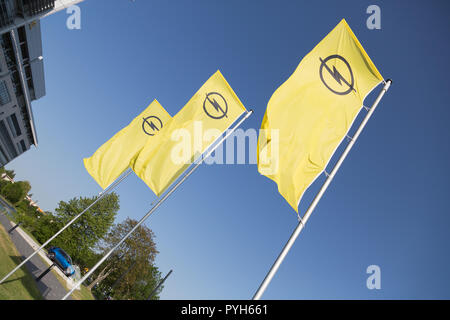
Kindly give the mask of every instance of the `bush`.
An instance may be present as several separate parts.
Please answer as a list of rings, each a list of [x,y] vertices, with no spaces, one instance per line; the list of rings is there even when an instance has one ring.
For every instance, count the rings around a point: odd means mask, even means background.
[[[6,199],[13,204],[16,204],[22,200],[26,195],[28,191],[26,190],[21,182],[16,182],[18,183],[12,183],[5,185],[1,191],[1,192]]]

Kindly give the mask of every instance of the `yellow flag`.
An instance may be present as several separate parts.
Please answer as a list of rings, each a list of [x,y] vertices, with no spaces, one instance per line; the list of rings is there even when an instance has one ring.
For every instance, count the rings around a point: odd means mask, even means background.
[[[139,177],[159,196],[168,188],[191,163],[209,147],[212,142],[216,139],[244,112],[245,108],[220,72],[216,71],[179,112],[174,116],[170,122],[160,133],[157,138],[158,144],[147,143],[132,164],[132,168]]]
[[[269,101],[262,124],[258,144],[258,169],[260,173],[275,181],[281,194],[298,213],[298,205],[304,192],[325,168],[336,149],[346,135],[362,106],[364,99],[383,79],[345,20],[342,20],[309,54],[305,56],[289,79],[276,90]]]
[[[104,190],[107,187],[130,166],[130,162],[144,146],[146,142],[151,143],[159,132],[167,123],[172,118],[159,103],[156,99],[148,107],[127,126],[117,133],[97,150],[91,157],[83,160],[86,169],[89,173]]]

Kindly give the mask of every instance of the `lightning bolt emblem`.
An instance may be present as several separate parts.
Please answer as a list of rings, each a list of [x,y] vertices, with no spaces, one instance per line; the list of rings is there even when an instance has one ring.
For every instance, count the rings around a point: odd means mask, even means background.
[[[150,128],[154,130],[159,131],[159,130],[155,124],[154,125],[153,121],[150,121],[149,126]]]
[[[220,105],[215,99],[216,98],[212,98],[212,102],[209,96],[209,94],[206,94],[206,98],[211,104],[215,109],[217,111],[220,113],[224,114],[225,117],[227,117],[227,115]]]
[[[150,116],[146,118],[143,118],[142,126],[142,130],[148,135],[153,136],[158,130],[159,132],[161,128],[162,130],[163,125],[161,121],[158,117],[154,116]],[[147,131],[148,129],[149,128],[153,131]],[[159,127],[157,124],[159,121]]]
[[[332,71],[330,68],[322,58],[319,58],[322,64],[328,72],[335,80],[338,84],[342,86],[342,82],[346,84],[351,90],[356,91],[353,87],[342,75],[336,68],[334,65]]]

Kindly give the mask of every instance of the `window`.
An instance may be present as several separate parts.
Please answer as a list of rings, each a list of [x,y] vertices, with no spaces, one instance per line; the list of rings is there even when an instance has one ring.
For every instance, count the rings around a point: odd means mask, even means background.
[[[0,162],[1,166],[3,166],[8,163],[8,160],[6,155],[2,147],[0,145]]]
[[[64,250],[60,249],[60,251],[61,255],[65,258],[70,265],[72,265],[72,261],[71,258]]]
[[[34,85],[32,80],[30,78],[29,80],[28,78],[27,83],[29,90],[34,89]]]
[[[20,136],[22,133],[19,124],[17,120],[16,114],[12,114],[11,116],[7,117],[7,121],[11,132],[12,132],[13,136],[16,137]]]
[[[11,159],[15,158],[18,155],[12,140],[9,134],[5,124],[3,120],[0,120],[0,139],[2,140],[3,144],[7,149],[7,151]]]
[[[31,78],[31,70],[30,65],[26,65],[24,69],[25,69],[25,74],[26,78]]]
[[[26,36],[25,27],[22,26],[17,29],[19,37],[19,42],[21,43],[26,41]]]
[[[4,105],[10,102],[11,100],[7,87],[6,83],[5,81],[1,81],[0,84],[0,105]]]
[[[23,153],[24,152],[27,150],[26,147],[24,140],[23,139],[20,141],[20,145]]]
[[[21,140],[19,145],[19,143],[16,143],[17,148],[20,152],[21,153],[25,152],[27,150],[25,145],[24,140]]]
[[[28,53],[27,46],[28,45],[24,44],[20,46],[21,49],[22,59],[24,59],[28,57]]]

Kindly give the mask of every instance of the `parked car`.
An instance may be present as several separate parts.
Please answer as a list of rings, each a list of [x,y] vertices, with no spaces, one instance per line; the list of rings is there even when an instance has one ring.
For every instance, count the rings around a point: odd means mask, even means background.
[[[53,262],[63,271],[66,276],[71,276],[75,273],[75,269],[73,266],[71,257],[62,249],[58,247],[50,247],[47,254],[48,258]]]

